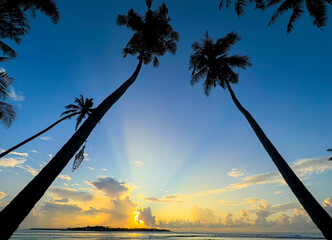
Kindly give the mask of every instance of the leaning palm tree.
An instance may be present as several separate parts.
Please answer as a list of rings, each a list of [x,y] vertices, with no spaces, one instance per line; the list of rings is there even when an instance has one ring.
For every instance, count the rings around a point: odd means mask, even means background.
[[[15,111],[13,106],[3,101],[7,99],[9,95],[8,91],[8,87],[12,84],[13,80],[5,71],[1,71],[0,74],[0,122],[6,126],[7,127],[9,127],[12,123],[16,116]]]
[[[59,13],[54,0],[0,0],[0,38],[13,40],[18,43],[21,42],[23,36],[27,34],[30,28],[29,18],[35,17],[36,11],[40,11],[49,17],[53,23],[57,23],[59,19]],[[0,41],[0,48],[4,55],[8,56],[9,58],[13,58],[17,56],[17,53],[9,46],[2,41]],[[2,57],[1,59],[6,59],[6,57]]]
[[[61,122],[65,120],[70,119],[75,116],[77,116],[75,129],[76,131],[78,127],[84,118],[85,118],[92,114],[93,110],[93,98],[85,98],[81,94],[79,98],[76,97],[75,100],[76,106],[75,104],[71,104],[66,106],[67,111],[63,112],[60,116],[64,116],[48,127],[29,138],[25,140],[5,151],[0,154],[0,158],[1,158],[6,155],[25,144],[31,141],[54,127]]]
[[[121,26],[126,26],[133,30],[134,34],[126,46],[123,51],[124,55],[138,55],[138,64],[134,72],[129,79],[125,81],[122,85],[105,99],[101,103],[78,129],[65,145],[61,148],[53,158],[39,173],[0,213],[0,232],[3,237],[9,238],[43,195],[56,178],[85,141],[97,124],[111,107],[116,103],[131,85],[135,82],[143,64],[147,64],[152,61],[155,68],[159,63],[159,56],[163,56],[167,52],[175,54],[177,46],[178,36],[177,32],[175,32],[170,24],[171,20],[168,14],[168,10],[165,3],[161,4],[157,10],[151,10],[152,0],[145,0],[148,8],[143,17],[132,9],[129,10],[128,14],[119,15],[117,19],[117,24]]]
[[[261,143],[282,175],[284,179],[313,221],[322,232],[327,239],[332,239],[332,233],[331,229],[332,223],[332,219],[306,188],[279,153],[252,116],[240,103],[236,97],[232,89],[230,84],[234,84],[238,83],[239,75],[233,71],[233,68],[240,68],[244,69],[251,64],[248,56],[233,55],[229,57],[228,52],[233,45],[241,39],[236,33],[232,32],[214,42],[206,32],[204,37],[202,43],[196,42],[192,45],[193,53],[190,57],[190,63],[189,65],[192,70],[191,84],[194,84],[200,80],[205,78],[204,85],[204,90],[207,95],[213,87],[219,86],[229,91],[232,99],[238,109],[244,116],[247,120]]]

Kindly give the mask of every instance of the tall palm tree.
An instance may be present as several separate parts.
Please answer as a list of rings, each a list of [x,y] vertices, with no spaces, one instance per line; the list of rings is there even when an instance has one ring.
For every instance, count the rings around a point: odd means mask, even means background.
[[[19,225],[29,213],[34,206],[44,194],[48,188],[79,149],[97,124],[111,107],[117,102],[126,91],[135,81],[139,73],[143,63],[147,64],[153,61],[153,65],[157,67],[159,63],[158,57],[163,55],[167,52],[176,53],[176,41],[178,41],[178,34],[175,32],[170,24],[171,20],[168,16],[168,10],[164,2],[155,11],[151,10],[152,0],[145,0],[148,8],[143,17],[131,8],[127,14],[119,15],[117,19],[117,23],[122,26],[127,26],[135,33],[126,46],[123,51],[124,55],[138,55],[138,64],[134,72],[129,79],[125,81],[122,85],[105,99],[102,102],[79,128],[69,140],[58,152],[53,158],[39,173],[0,213],[0,231],[2,236],[9,238]]]
[[[12,123],[16,116],[15,111],[13,106],[1,100],[6,100],[9,94],[8,93],[8,87],[12,84],[13,80],[5,71],[1,71],[3,72],[0,72],[0,122],[6,126],[7,127],[9,127]]]
[[[332,239],[332,219],[320,205],[306,188],[279,153],[252,116],[240,103],[236,97],[230,85],[238,83],[239,75],[233,71],[233,68],[240,68],[244,69],[251,64],[248,56],[233,55],[229,57],[228,52],[233,45],[241,39],[236,33],[232,32],[214,42],[206,32],[201,44],[197,41],[192,45],[193,53],[190,57],[190,63],[189,65],[192,70],[191,84],[194,84],[200,80],[205,78],[204,85],[204,92],[208,95],[212,87],[220,86],[229,91],[232,99],[238,109],[244,116],[247,120],[261,143],[269,155],[290,188],[311,218],[327,239]]]
[[[31,141],[49,130],[64,120],[70,119],[75,116],[77,116],[75,129],[76,131],[78,127],[84,118],[87,117],[92,114],[93,110],[93,98],[85,98],[81,94],[79,98],[75,97],[75,103],[78,105],[72,104],[68,105],[64,108],[68,109],[59,116],[64,116],[54,123],[52,124],[48,127],[29,138],[25,140],[5,151],[0,154],[0,158],[1,158],[6,155],[25,144]]]
[[[35,17],[36,11],[40,11],[49,17],[53,23],[57,23],[59,19],[60,15],[54,0],[0,0],[0,38],[13,40],[18,43],[22,41],[22,36],[26,35],[30,28],[29,23],[29,18]],[[2,50],[3,54],[11,58],[17,57],[17,53],[9,46],[2,41],[0,41],[0,49]],[[4,59],[7,57],[3,57],[0,59]]]
[[[332,0],[235,0],[235,11],[239,17],[244,13],[244,7],[249,3],[256,2],[256,8],[263,9],[263,10],[267,8],[275,5],[280,4],[279,6],[272,16],[268,25],[275,23],[278,18],[283,14],[288,11],[292,11],[287,27],[287,33],[290,33],[293,29],[293,23],[300,18],[306,8],[310,16],[314,19],[313,24],[319,28],[326,26],[327,20],[327,4],[332,4]],[[225,4],[227,9],[231,4],[231,0],[221,0],[219,6],[220,10]]]

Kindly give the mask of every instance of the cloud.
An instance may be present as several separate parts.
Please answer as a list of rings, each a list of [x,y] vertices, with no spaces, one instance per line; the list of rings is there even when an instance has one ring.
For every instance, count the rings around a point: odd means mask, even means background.
[[[14,88],[14,87],[11,86],[7,89],[9,89],[9,94],[8,92],[9,98],[13,101],[17,101],[22,102],[20,101],[25,101],[25,98],[21,92],[16,92]]]
[[[108,171],[106,168],[102,168],[104,169],[100,169],[103,171]]]
[[[134,161],[134,163],[136,166],[137,167],[141,167],[145,164],[141,161]]]
[[[241,170],[234,168],[229,172],[228,171],[227,175],[235,178],[239,177],[244,175],[244,171],[243,173]]]
[[[24,165],[20,166],[16,166],[26,171],[32,175],[32,176],[36,176],[37,175],[39,171],[38,171],[34,168],[28,165]]]
[[[91,172],[92,170],[93,172],[94,168],[88,166],[88,168]]]
[[[230,206],[240,205],[240,203],[234,201],[230,201],[219,199],[215,201],[225,205],[232,205]]]
[[[0,191],[0,199],[4,198],[6,195],[5,193]]]
[[[198,220],[203,223],[212,222],[216,217],[212,210],[207,208],[202,208],[195,205],[191,210],[191,214],[194,220],[194,221],[198,221]]]
[[[41,140],[48,141],[54,140],[54,138],[49,136],[43,136],[45,137],[40,137]]]
[[[19,166],[25,162],[26,162],[26,159],[22,158],[15,159],[13,158],[3,158],[1,159],[0,160],[0,167],[15,167]]]
[[[332,199],[330,198],[328,198],[324,200],[323,205],[324,208],[331,217],[332,217]]]
[[[26,171],[32,175],[35,176],[38,174],[38,171],[32,167],[28,165],[23,165],[27,160],[27,159],[19,157],[20,158],[4,158],[0,159],[0,167],[13,167],[11,168],[17,167],[22,169]]]
[[[108,196],[112,198],[120,198],[126,196],[127,196],[133,191],[135,187],[132,185],[122,182],[110,177],[101,177],[96,180],[89,183],[92,185],[97,189],[103,192]]]
[[[34,150],[30,150],[30,152],[35,153],[40,153],[38,151]]]
[[[282,193],[282,191],[275,191],[275,195],[276,193],[277,195]]]
[[[78,191],[74,189],[68,188],[57,187],[53,187],[49,190],[52,196],[55,197],[63,199],[70,199],[76,201],[81,201],[85,202],[90,201],[93,199],[93,195],[87,192],[82,191]]]
[[[59,175],[57,178],[59,179],[66,180],[70,181],[72,178],[70,176],[66,175]]]
[[[231,184],[223,188],[209,190],[202,192],[196,193],[193,195],[200,196],[214,194],[218,194],[226,192],[234,191],[250,187],[255,185],[272,184],[286,184],[284,180],[279,172],[275,171],[276,172],[271,172],[258,174],[245,177],[237,183]],[[291,164],[291,168],[295,171],[298,176],[305,178],[311,175],[315,174],[319,174],[327,171],[332,170],[332,164],[328,161],[328,157],[322,157],[318,158],[315,158],[298,160]]]
[[[143,200],[148,202],[161,203],[182,203],[184,199],[191,197],[187,195],[175,194],[171,194],[173,195],[167,195],[160,198],[156,197],[143,197]]]
[[[137,219],[139,224],[141,220],[142,221],[143,221],[146,226],[149,227],[155,227],[156,225],[156,221],[155,216],[152,216],[152,212],[150,207],[146,207],[148,208],[143,208],[138,210],[139,214],[138,219]]]
[[[8,153],[10,154],[24,157],[28,157],[28,153],[13,152]],[[7,150],[1,149],[1,152],[5,152]]]

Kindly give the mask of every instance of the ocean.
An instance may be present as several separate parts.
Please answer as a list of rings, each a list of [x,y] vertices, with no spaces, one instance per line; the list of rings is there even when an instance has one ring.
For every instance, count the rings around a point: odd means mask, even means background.
[[[273,239],[284,240],[295,239],[299,240],[312,239],[324,239],[322,235],[313,233],[312,234],[280,233],[208,233],[186,232],[101,232],[71,231],[49,230],[17,230],[10,239],[31,240],[46,240],[50,239],[63,240],[83,239],[96,240],[117,239],[124,240],[157,239],[172,239],[195,240],[225,240],[250,239],[269,240]]]

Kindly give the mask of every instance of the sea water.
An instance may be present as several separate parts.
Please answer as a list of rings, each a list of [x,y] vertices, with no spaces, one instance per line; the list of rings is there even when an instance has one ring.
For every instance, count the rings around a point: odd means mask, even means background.
[[[17,230],[14,234],[11,239],[30,240],[46,240],[50,239],[61,240],[71,240],[75,239],[77,240],[81,239],[98,240],[114,239],[125,240],[154,239],[165,239],[200,240],[229,240],[246,239],[253,240],[251,239],[268,240],[274,239],[285,240],[294,239],[298,240],[313,239],[324,239],[322,235],[313,233],[312,234],[290,233],[255,233],[257,234],[249,233],[208,233],[186,232],[100,232],[78,231],[45,230]]]

